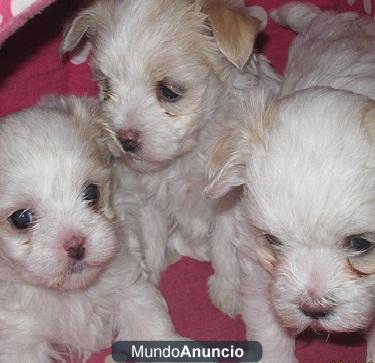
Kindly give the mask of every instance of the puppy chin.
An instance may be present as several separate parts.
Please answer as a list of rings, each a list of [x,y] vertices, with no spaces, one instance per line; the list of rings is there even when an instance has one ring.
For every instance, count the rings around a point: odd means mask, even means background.
[[[370,323],[370,318],[365,316],[355,317],[350,320],[350,327],[346,326],[348,322],[344,320],[346,318],[341,318],[335,314],[330,317],[324,320],[318,322],[313,322],[312,327],[314,327],[314,323],[316,324],[319,323],[317,329],[314,330],[321,331],[325,331],[335,333],[348,333],[353,332],[362,331],[368,327]]]
[[[315,320],[307,317],[302,313],[300,311],[298,307],[290,304],[282,307],[279,306],[280,302],[278,302],[273,304],[273,308],[280,323],[284,328],[288,330],[291,335],[298,335],[307,329],[310,328],[315,331],[326,331],[329,330],[323,327],[324,323],[322,320]]]
[[[56,280],[52,286],[48,287],[64,291],[81,290],[85,289],[93,285],[103,271],[105,266],[89,266],[84,263],[78,263],[72,266],[69,271],[65,274],[61,280]]]
[[[141,157],[135,156],[136,155],[125,154],[121,159],[121,161],[127,165],[130,168],[136,171],[143,173],[157,172],[162,170],[166,168],[170,163],[170,161],[168,160],[160,161],[156,161],[146,160]]]
[[[298,335],[307,329],[311,329],[317,332],[340,333],[347,333],[359,331],[365,329],[370,325],[373,318],[371,310],[367,308],[357,309],[351,303],[347,304],[343,303],[339,304],[330,314],[323,318],[315,319],[308,317],[302,313],[298,304],[294,302],[294,299],[289,300],[279,294],[275,298],[275,293],[272,299],[272,306],[280,324],[292,334]]]
[[[55,271],[48,276],[42,276],[26,270],[21,275],[21,279],[27,284],[47,289],[51,289],[63,291],[83,290],[94,284],[106,267],[108,263],[107,262],[103,262],[95,264],[90,264],[83,261],[78,261],[78,262],[66,264],[61,271]]]
[[[276,311],[276,314],[282,326],[288,330],[291,335],[298,335],[304,331],[310,329],[316,332],[337,333],[348,333],[361,331],[369,326],[371,318],[364,316],[352,318],[348,317],[340,317],[339,314],[333,314],[318,320],[305,317],[305,316],[298,311],[298,307],[295,307],[293,312],[290,312],[288,316],[283,313]]]

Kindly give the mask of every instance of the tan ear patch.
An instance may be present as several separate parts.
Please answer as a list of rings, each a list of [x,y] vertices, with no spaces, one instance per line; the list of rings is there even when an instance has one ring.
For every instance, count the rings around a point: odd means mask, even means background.
[[[223,131],[210,152],[209,169],[209,182],[205,190],[208,197],[213,199],[220,198],[227,194],[232,189],[243,185],[244,181],[245,158],[244,153],[245,151],[238,148],[237,147],[241,140],[241,131],[238,129],[236,121],[232,127],[228,125]]]
[[[203,12],[207,15],[212,28],[213,33],[219,48],[222,53],[226,56],[228,60],[238,68],[243,69],[253,51],[254,43],[260,27],[260,21],[253,17],[247,16],[234,9],[231,9],[220,4],[215,6],[215,3],[210,3],[207,7],[203,8]]]
[[[65,29],[63,35],[63,40],[60,47],[60,52],[63,54],[71,52],[77,48],[85,36],[92,44],[95,40],[96,34],[98,27],[111,21],[111,17],[115,9],[116,3],[119,3],[115,0],[93,0],[90,6],[82,10]]]
[[[220,137],[217,141],[212,149],[211,157],[210,162],[210,169],[215,172],[222,168],[231,152],[232,152],[232,143],[235,145],[235,135],[233,135],[235,129],[229,128],[224,130]],[[231,142],[230,140],[234,140]]]
[[[73,21],[65,30],[63,34],[63,40],[60,47],[60,53],[63,54],[73,51],[80,43],[89,30],[93,19],[89,12],[85,11],[78,15]]]
[[[256,97],[245,104],[239,105],[238,116],[238,120],[228,120],[219,134],[210,151],[209,156],[209,181],[205,191],[208,197],[214,199],[220,198],[234,188],[238,187],[245,184],[245,175],[246,163],[254,147],[265,147],[265,130],[268,125],[274,122],[273,117],[277,118],[279,111],[279,107],[278,103],[271,103],[269,106],[269,100],[265,98],[260,99]]]

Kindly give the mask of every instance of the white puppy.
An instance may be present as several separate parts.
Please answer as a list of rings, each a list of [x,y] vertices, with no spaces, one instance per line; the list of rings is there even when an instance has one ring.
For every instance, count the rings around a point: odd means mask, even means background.
[[[212,164],[213,177],[207,191],[218,198],[232,188],[243,184],[245,192],[242,201],[242,211],[237,211],[238,228],[235,240],[242,271],[237,283],[241,288],[243,306],[242,315],[247,327],[247,337],[261,341],[264,349],[263,362],[296,362],[294,351],[294,335],[308,328],[318,331],[337,332],[368,330],[368,359],[375,359],[375,331],[373,322],[375,307],[375,191],[375,101],[375,31],[375,23],[373,18],[360,18],[358,14],[348,13],[322,12],[314,6],[292,3],[282,7],[273,14],[279,22],[301,33],[291,46],[288,65],[279,98],[272,102],[266,99],[258,105],[259,111],[255,114],[253,108],[244,116],[242,130],[228,127],[224,138],[217,145]]]
[[[173,339],[175,334],[162,298],[153,285],[144,281],[141,276],[142,270],[135,258],[128,255],[124,246],[119,245],[112,212],[109,206],[110,190],[110,161],[108,145],[116,146],[106,125],[99,117],[95,106],[90,100],[81,101],[74,97],[50,100],[46,104],[2,118],[0,125],[0,306],[0,362],[13,363],[28,362],[43,363],[55,361],[64,361],[63,355],[70,354],[85,361],[93,352],[109,346],[114,336],[119,340],[152,339]]]
[[[233,282],[226,279],[234,274],[226,271],[237,268],[228,257],[233,230],[232,205],[236,203],[234,197],[218,206],[206,199],[203,192],[207,182],[209,150],[220,129],[218,121],[235,110],[237,101],[247,96],[249,92],[262,92],[277,93],[280,80],[263,56],[251,53],[260,22],[247,13],[263,14],[257,8],[246,11],[242,1],[157,0],[147,1],[132,0],[118,1],[97,1],[92,7],[81,12],[66,31],[61,51],[66,52],[75,49],[85,35],[93,46],[93,70],[100,83],[103,107],[127,154],[115,163],[116,184],[112,202],[121,221],[133,216],[131,236],[134,248],[140,255],[153,281],[157,282],[160,274],[167,264],[167,250],[203,260],[211,259],[217,275],[210,279],[210,294],[217,306],[232,316],[238,311],[238,300],[235,296]],[[212,251],[208,251],[209,242],[212,242]]]

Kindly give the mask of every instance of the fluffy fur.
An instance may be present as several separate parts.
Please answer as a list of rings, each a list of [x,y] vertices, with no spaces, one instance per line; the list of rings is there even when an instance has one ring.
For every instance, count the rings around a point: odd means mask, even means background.
[[[290,48],[288,64],[279,97],[273,101],[257,102],[258,112],[244,110],[242,129],[228,128],[229,137],[217,146],[212,163],[212,180],[207,190],[213,197],[220,197],[236,186],[243,185],[245,191],[242,201],[242,208],[237,211],[238,228],[235,240],[241,271],[237,283],[241,287],[242,301],[242,315],[247,327],[247,337],[261,341],[264,351],[263,362],[296,362],[294,351],[294,335],[308,328],[318,331],[335,332],[368,331],[368,361],[375,359],[375,345],[373,324],[375,303],[375,241],[374,236],[375,214],[375,140],[374,136],[375,114],[375,46],[375,24],[373,18],[360,18],[358,14],[325,12],[307,4],[290,3],[274,12],[274,19],[300,33]]]
[[[130,256],[125,245],[120,245],[110,206],[110,154],[108,146],[114,151],[118,147],[117,142],[98,113],[96,105],[91,101],[72,98],[52,98],[35,107],[4,118],[0,124],[0,187],[2,192],[0,210],[0,362],[13,362],[44,363],[63,360],[64,355],[70,354],[85,361],[93,352],[110,346],[113,337],[122,340],[145,339],[172,339],[176,336],[162,298],[153,285],[145,282],[141,275],[142,270],[135,258]],[[18,210],[32,212],[32,223],[26,228],[19,228],[12,216]],[[69,244],[83,243],[84,255],[74,259]],[[90,185],[98,186],[98,200],[91,200],[86,188]]]
[[[279,88],[279,79],[263,56],[252,53],[254,41],[260,22],[249,15],[240,1],[210,1],[174,0],[140,1],[136,0],[116,1],[99,1],[78,15],[66,32],[62,52],[73,50],[85,35],[93,46],[93,70],[102,85],[103,109],[123,144],[129,136],[138,144],[137,150],[129,152],[115,162],[115,179],[113,203],[120,220],[131,217],[133,229],[128,231],[135,251],[141,258],[153,281],[157,282],[161,271],[166,267],[168,256],[184,255],[203,260],[211,259],[216,273],[210,280],[210,293],[215,304],[230,315],[238,313],[238,301],[233,290],[233,282],[227,281],[228,271],[236,268],[226,251],[233,234],[232,206],[237,203],[234,196],[219,205],[206,199],[203,191],[207,183],[208,167],[208,156],[214,140],[221,131],[219,120],[236,109],[238,100],[247,98],[248,93],[261,92],[276,93]],[[166,88],[178,94],[178,99],[170,102],[162,95]]]

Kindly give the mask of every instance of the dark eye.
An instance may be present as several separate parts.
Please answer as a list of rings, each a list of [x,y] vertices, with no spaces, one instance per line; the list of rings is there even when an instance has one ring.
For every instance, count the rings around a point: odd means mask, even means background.
[[[283,245],[281,241],[276,237],[272,235],[268,234],[264,234],[266,235],[264,236],[269,243],[274,246],[281,246]]]
[[[83,192],[82,197],[83,200],[87,201],[90,206],[92,206],[96,204],[99,198],[99,191],[97,185],[93,184],[89,184]]]
[[[367,238],[356,236],[354,236],[350,238],[349,244],[349,248],[354,251],[359,252],[364,252],[370,249],[374,246],[374,243],[373,242],[366,239]]]
[[[9,218],[13,226],[17,229],[23,230],[28,228],[32,226],[34,222],[33,214],[30,210],[26,209],[27,210],[23,209],[22,210],[18,210],[13,213]]]
[[[184,92],[182,90],[174,89],[176,88],[170,85],[167,85],[162,82],[158,84],[158,92],[159,98],[160,98],[165,101],[170,103],[174,102],[178,100],[183,96],[180,94]]]

